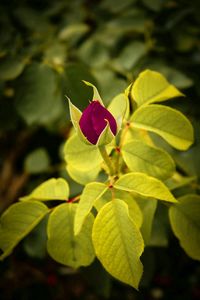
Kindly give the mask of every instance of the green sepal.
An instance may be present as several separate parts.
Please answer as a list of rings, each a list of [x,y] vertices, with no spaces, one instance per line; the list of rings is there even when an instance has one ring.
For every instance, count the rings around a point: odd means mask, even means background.
[[[103,107],[104,105],[103,101],[96,87],[91,83],[84,80],[83,81],[84,83],[89,86],[93,88],[93,96],[92,101],[94,100],[98,100],[101,104]]]
[[[103,131],[101,133],[96,144],[96,146],[99,146],[97,147],[109,144],[114,138],[115,137],[112,132],[110,128],[110,125],[108,121],[106,119],[107,124]]]
[[[92,145],[93,144],[88,141],[88,140],[83,134],[79,125],[79,123],[82,113],[75,105],[74,106],[68,97],[69,104],[69,107],[70,117],[73,125],[81,141],[88,145]]]

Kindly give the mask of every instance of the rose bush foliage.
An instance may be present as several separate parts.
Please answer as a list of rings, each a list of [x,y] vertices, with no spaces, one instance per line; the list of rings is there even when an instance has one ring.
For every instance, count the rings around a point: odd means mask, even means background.
[[[172,230],[179,240],[181,245],[188,255],[195,259],[200,260],[199,250],[200,246],[199,216],[200,210],[200,196],[187,194],[183,197],[176,197],[175,188],[193,184],[196,179],[185,176],[179,172],[170,154],[165,150],[167,144],[178,150],[187,150],[193,143],[193,129],[189,120],[179,111],[163,104],[166,100],[182,96],[181,92],[171,84],[158,72],[146,70],[123,92],[115,97],[106,109],[95,86],[87,82],[93,89],[93,97],[83,113],[69,101],[71,119],[75,129],[72,129],[70,138],[66,142],[64,148],[64,157],[68,173],[72,179],[82,185],[82,191],[72,197],[68,183],[64,178],[50,179],[35,189],[28,196],[22,197],[18,203],[12,205],[1,215],[0,228],[0,239],[1,259],[7,257],[15,247],[44,217],[48,216],[47,229],[47,248],[49,255],[59,263],[75,268],[90,265],[96,256],[107,271],[114,277],[138,289],[143,272],[141,257],[145,246],[154,245],[153,237],[159,241],[159,228],[153,228],[158,202],[169,215]],[[163,147],[157,145],[162,141]]]

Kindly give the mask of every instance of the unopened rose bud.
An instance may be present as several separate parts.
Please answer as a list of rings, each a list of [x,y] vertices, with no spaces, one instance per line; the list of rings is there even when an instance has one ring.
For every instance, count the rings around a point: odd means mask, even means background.
[[[101,134],[105,128],[108,123],[111,131],[114,136],[116,135],[117,131],[117,124],[115,119],[111,113],[103,106],[101,104],[98,100],[93,100],[87,107],[83,112],[79,121],[79,125],[81,130],[83,134],[91,144],[96,144]]]

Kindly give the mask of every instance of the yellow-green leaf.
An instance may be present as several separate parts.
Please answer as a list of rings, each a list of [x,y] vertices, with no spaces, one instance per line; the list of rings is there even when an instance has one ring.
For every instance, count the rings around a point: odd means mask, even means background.
[[[0,260],[2,260],[10,254],[15,246],[41,221],[48,212],[48,208],[42,203],[35,201],[29,202],[22,202],[11,205],[3,214],[0,219],[0,249],[4,252],[0,256]]]
[[[115,198],[118,199],[122,200],[128,205],[129,213],[130,216],[134,223],[140,228],[142,224],[143,220],[142,212],[141,211],[139,206],[133,197],[130,193],[122,190],[113,189],[113,193]]]
[[[83,225],[85,220],[92,208],[95,202],[108,190],[108,186],[102,183],[94,182],[87,184],[84,189],[79,202],[75,217],[74,226],[74,230],[76,236],[80,231]]]
[[[156,199],[165,201],[170,202],[177,202],[177,201],[166,186],[159,180],[153,177],[147,175],[143,173],[136,172],[133,172],[123,175],[115,182],[114,186],[116,189],[128,191],[137,193],[143,196],[156,198]]]
[[[187,195],[179,198],[179,203],[170,207],[169,213],[170,221],[173,231],[176,236],[179,240],[181,245],[187,254],[194,259],[200,260],[200,195]]]
[[[53,259],[62,264],[75,268],[82,266],[86,266],[90,264],[95,257],[91,237],[92,229],[94,218],[91,213],[89,214],[80,233],[76,236],[74,236],[74,218],[77,207],[77,204],[65,203],[64,204],[57,206],[51,214],[49,218],[48,226],[47,231],[48,236],[47,249],[49,254]]]
[[[143,240],[140,232],[138,228],[130,218],[127,205],[123,200],[115,199],[104,205],[96,217],[93,228],[92,237],[96,255],[106,270],[114,277],[132,286],[137,289],[142,275],[143,269],[140,257],[144,248]]]
[[[194,137],[193,128],[191,124],[187,118],[183,114],[176,110],[166,106],[154,104],[146,106],[140,108],[135,111],[131,118],[132,126],[138,128],[153,132],[158,134],[164,139],[171,145],[177,149],[181,150],[185,150],[189,148],[193,142]]]
[[[154,147],[148,145],[142,141],[138,140],[132,140],[132,141],[124,145],[121,150],[122,152],[123,158],[128,167],[132,171],[139,172],[143,172],[151,176],[163,179],[169,178],[174,173],[175,169],[175,164],[173,160],[168,153],[161,149]]]
[[[75,168],[80,169],[87,171],[87,169],[92,169],[90,168],[95,167],[101,163],[103,159],[102,158],[97,146],[87,145],[80,141],[79,137],[76,135],[74,135],[68,139],[65,145],[64,150],[64,155],[65,161],[71,165]]]
[[[90,169],[85,170],[79,169],[75,167],[71,164],[68,164],[67,167],[67,171],[71,178],[75,181],[82,185],[84,185],[90,182],[95,180],[96,179],[98,175],[100,170],[100,166],[93,167]]]
[[[67,182],[67,181],[62,178],[52,178],[48,180],[39,185],[38,187],[34,189],[30,195],[23,197],[22,197],[19,199],[23,201],[30,200],[38,200],[42,201],[57,200],[67,200],[69,196],[69,186]]]
[[[149,70],[146,70],[141,73],[132,86],[131,89],[130,94],[131,92],[131,97],[135,100],[139,107],[140,105],[156,102],[160,102],[165,101],[172,98],[183,96],[183,95],[176,87],[169,83],[163,75],[157,72]]]

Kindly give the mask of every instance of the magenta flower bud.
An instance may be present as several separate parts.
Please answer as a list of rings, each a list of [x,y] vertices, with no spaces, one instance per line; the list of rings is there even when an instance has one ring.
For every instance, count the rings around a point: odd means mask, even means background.
[[[87,107],[83,112],[79,121],[79,125],[82,132],[89,142],[95,145],[97,143],[98,139],[102,132],[105,128],[108,122],[112,133],[115,136],[117,132],[117,124],[115,119],[111,113],[103,106],[102,106],[98,100],[93,100]]]

